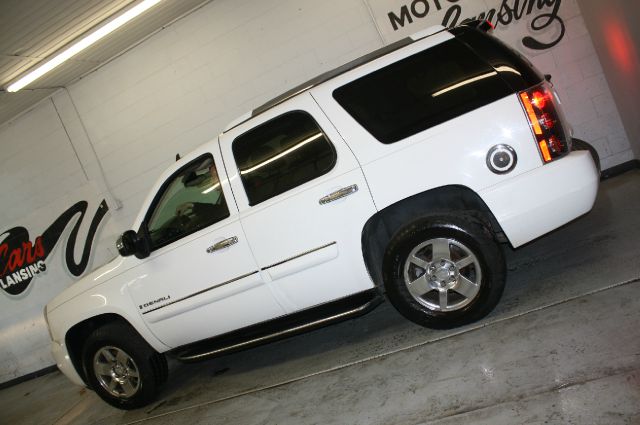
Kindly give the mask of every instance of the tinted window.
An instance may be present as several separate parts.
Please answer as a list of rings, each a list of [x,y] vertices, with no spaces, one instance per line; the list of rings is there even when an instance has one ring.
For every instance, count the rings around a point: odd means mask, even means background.
[[[475,55],[459,41],[454,39],[411,56],[363,77],[335,90],[333,96],[351,116],[381,142],[388,144],[401,140],[412,135],[506,96],[511,92],[496,71]]]
[[[151,241],[152,249],[156,249],[230,216],[212,156],[208,155],[191,163],[176,173],[164,184],[147,216],[147,225]]]
[[[308,113],[296,111],[285,114],[267,122],[247,132],[235,139],[232,149],[250,205],[255,205],[277,195],[287,191],[326,173],[332,168],[336,160],[336,155],[333,147],[315,121]]]
[[[501,76],[513,91],[520,91],[529,88],[542,82],[544,78],[528,59],[516,50],[505,44],[499,39],[487,33],[462,26],[450,30],[458,40],[470,47],[473,51],[500,73]]]

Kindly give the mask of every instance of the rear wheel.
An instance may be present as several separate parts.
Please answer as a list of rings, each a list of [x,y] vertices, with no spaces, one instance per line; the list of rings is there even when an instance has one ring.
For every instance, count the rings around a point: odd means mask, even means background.
[[[470,215],[452,215],[425,218],[412,223],[399,231],[392,239],[386,252],[384,268],[385,272],[384,280],[387,296],[399,312],[409,319],[423,326],[435,328],[450,328],[475,321],[489,313],[498,302],[504,289],[505,275],[505,263],[500,246],[496,243],[490,231],[479,221]]]
[[[167,364],[164,356],[156,352],[127,324],[117,322],[106,325],[95,330],[88,338],[84,348],[83,357],[85,372],[91,388],[106,402],[120,409],[132,409],[141,407],[153,401],[162,383],[167,379]]]

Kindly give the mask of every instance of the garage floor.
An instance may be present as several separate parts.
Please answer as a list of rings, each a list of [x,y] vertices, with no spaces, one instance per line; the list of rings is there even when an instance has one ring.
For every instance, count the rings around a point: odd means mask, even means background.
[[[603,183],[595,209],[585,217],[517,251],[508,252],[509,277],[506,292],[496,311],[480,323],[450,331],[425,330],[401,318],[387,302],[366,316],[279,342],[199,364],[171,364],[171,376],[158,402],[141,411],[121,412],[103,403],[92,392],[70,384],[61,374],[55,373],[0,391],[1,423],[16,424],[258,424],[640,424],[640,171],[632,171]]]

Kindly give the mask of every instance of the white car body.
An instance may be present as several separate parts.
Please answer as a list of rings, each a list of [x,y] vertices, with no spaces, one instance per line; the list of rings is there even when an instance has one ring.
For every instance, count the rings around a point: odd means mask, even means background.
[[[161,176],[144,203],[132,228],[139,228],[152,201],[165,180],[185,164],[205,153],[212,154],[231,216],[150,253],[147,258],[120,257],[88,275],[56,297],[45,308],[52,337],[52,350],[59,369],[76,384],[85,385],[66,347],[67,332],[82,321],[103,315],[117,315],[130,324],[160,354],[184,345],[299,311],[376,287],[364,260],[361,237],[364,225],[377,212],[419,193],[445,186],[461,186],[474,192],[486,204],[514,249],[590,211],[595,199],[600,176],[589,151],[576,151],[545,165],[533,139],[531,127],[516,93],[397,142],[382,145],[347,113],[332,96],[334,89],[382,67],[455,37],[438,27],[422,35],[419,40],[290,97],[248,120],[244,117],[239,123],[177,162]],[[303,110],[311,115],[334,146],[338,160],[330,172],[254,206],[250,206],[233,156],[232,141],[239,135],[287,111]],[[485,158],[492,146],[506,143],[517,152],[517,164],[511,173],[497,174],[488,169]],[[317,202],[324,196],[354,184],[359,189],[352,195],[324,205]],[[233,246],[210,254],[206,248],[234,236],[238,240]]]

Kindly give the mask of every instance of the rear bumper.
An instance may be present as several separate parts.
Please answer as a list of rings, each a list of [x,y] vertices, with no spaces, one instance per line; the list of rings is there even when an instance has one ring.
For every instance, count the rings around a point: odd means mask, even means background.
[[[51,351],[54,358],[57,366],[61,372],[65,375],[74,383],[78,385],[85,386],[85,384],[81,377],[78,374],[70,358],[67,350],[65,344],[59,344],[53,341],[51,344]]]
[[[492,212],[514,248],[524,244],[557,228],[586,213],[591,209],[595,201],[599,180],[599,173],[590,153],[585,150],[572,152],[563,158],[520,175],[502,183],[479,192],[479,194]]]

